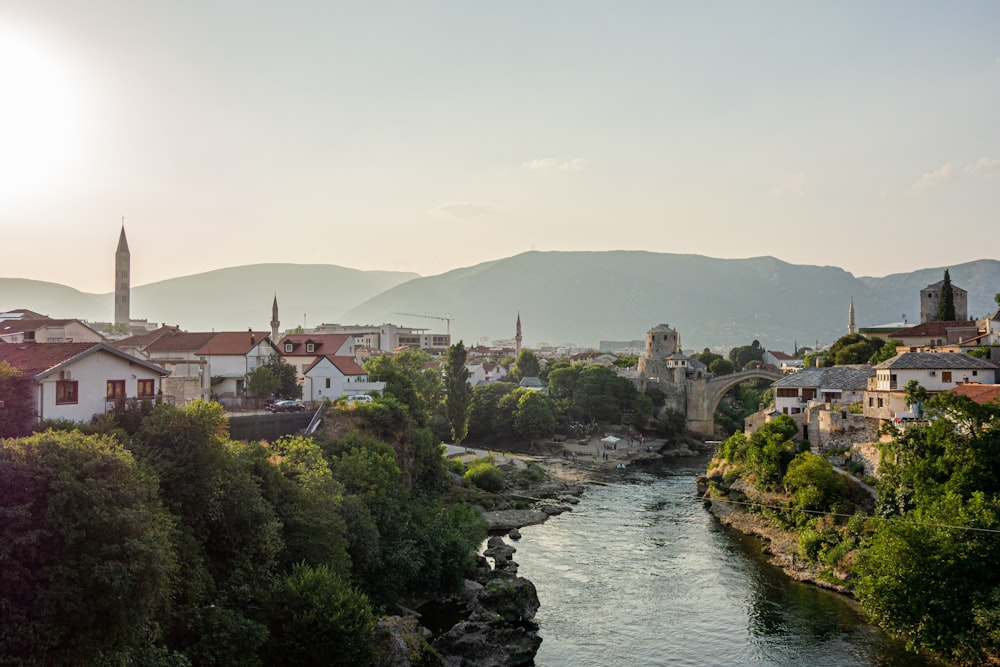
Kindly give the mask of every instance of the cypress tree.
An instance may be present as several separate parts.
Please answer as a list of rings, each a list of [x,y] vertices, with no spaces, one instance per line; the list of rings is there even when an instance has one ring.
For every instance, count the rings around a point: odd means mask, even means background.
[[[468,433],[469,419],[472,397],[472,389],[469,383],[470,372],[465,366],[467,355],[463,342],[459,341],[448,349],[447,356],[447,364],[445,370],[445,411],[449,423],[454,444],[459,445],[464,440]]]
[[[954,321],[956,317],[954,303],[954,299],[952,286],[950,278],[949,270],[945,269],[943,282],[941,288],[941,297],[937,317],[938,321]]]

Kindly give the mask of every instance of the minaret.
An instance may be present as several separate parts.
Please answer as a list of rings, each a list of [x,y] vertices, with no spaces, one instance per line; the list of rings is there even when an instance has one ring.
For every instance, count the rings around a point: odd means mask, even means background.
[[[849,314],[848,333],[852,335],[858,332],[855,323],[855,313],[853,301],[853,297],[851,297],[849,310]]]
[[[516,324],[515,347],[515,361],[519,358],[521,352],[522,344],[522,333],[521,322],[519,312],[518,314]]]
[[[124,218],[122,218],[122,225],[115,257],[115,296],[114,323],[128,325],[130,321],[130,254],[124,229]]]
[[[272,318],[270,322],[271,328],[271,336],[272,342],[277,343],[278,341],[279,328],[280,324],[278,312],[278,306],[276,296],[275,294],[272,307]]]

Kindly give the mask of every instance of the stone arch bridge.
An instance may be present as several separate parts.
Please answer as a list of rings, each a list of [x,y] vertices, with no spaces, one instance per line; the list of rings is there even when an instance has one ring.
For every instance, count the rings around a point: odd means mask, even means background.
[[[688,428],[695,432],[710,436],[715,434],[714,414],[722,397],[734,386],[748,379],[760,378],[776,381],[784,376],[776,370],[754,369],[721,376],[686,380],[686,416]]]

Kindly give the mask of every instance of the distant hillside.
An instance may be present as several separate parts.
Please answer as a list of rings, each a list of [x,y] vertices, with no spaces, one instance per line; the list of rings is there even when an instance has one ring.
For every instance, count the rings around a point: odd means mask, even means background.
[[[381,271],[363,271],[330,265],[260,264],[222,269],[134,287],[131,296],[131,313],[133,317],[168,324],[177,324],[188,330],[241,330],[252,326],[257,330],[269,328],[273,296],[277,294],[282,328],[290,328],[305,322],[309,325],[335,321],[339,314],[385,290],[416,277],[413,273]],[[61,285],[18,279],[0,278],[0,310],[23,307],[56,317],[74,317],[98,321],[109,321],[113,316],[113,294],[86,294]]]
[[[469,344],[514,336],[514,321],[520,312],[526,344],[571,342],[594,347],[599,341],[640,339],[654,324],[667,323],[679,330],[685,348],[728,347],[757,339],[770,349],[791,351],[792,346],[831,342],[846,332],[849,301],[853,296],[858,326],[919,319],[919,289],[942,278],[944,266],[881,278],[857,277],[838,268],[791,264],[773,258],[717,259],[702,256],[626,251],[602,252],[532,252],[424,278],[409,273],[354,270],[330,265],[263,264],[228,268],[136,287],[132,293],[132,316],[195,330],[268,329],[274,292],[278,295],[282,329],[328,322],[371,324],[391,322],[443,331],[443,322],[397,314],[402,312],[454,317],[452,334]],[[76,317],[105,322],[112,316],[112,294],[94,295],[46,282],[0,278],[0,310],[23,307],[56,317]],[[949,267],[954,283],[968,290],[970,315],[979,316],[995,309],[994,294],[1000,291],[1000,261],[981,260]]]
[[[846,332],[849,302],[853,296],[858,326],[900,321],[904,312],[912,323],[919,319],[919,289],[942,278],[943,268],[879,278],[857,278],[839,268],[790,264],[770,257],[725,260],[698,256],[626,251],[603,252],[533,252],[415,280],[394,287],[340,316],[341,322],[405,321],[406,325],[442,328],[440,323],[394,315],[401,312],[453,315],[452,336],[471,345],[481,339],[513,338],[515,319],[520,312],[526,344],[571,342],[594,346],[602,339],[631,339],[641,337],[651,326],[663,322],[679,330],[685,348],[727,347],[759,339],[767,348],[791,351],[794,341],[803,346],[830,342]],[[982,260],[950,268],[953,282],[969,290],[971,314],[987,313],[1000,286],[1000,261]]]
[[[57,318],[93,319],[99,317],[109,319],[113,304],[113,297],[85,293],[63,285],[49,282],[15,278],[0,278],[0,312],[20,308],[27,308],[41,314]]]

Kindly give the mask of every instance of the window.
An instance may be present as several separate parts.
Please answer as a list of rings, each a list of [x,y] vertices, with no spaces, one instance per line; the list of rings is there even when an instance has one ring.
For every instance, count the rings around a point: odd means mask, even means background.
[[[877,406],[878,408],[882,408],[883,406],[883,398],[881,397],[880,396],[877,400]]]
[[[148,398],[153,398],[155,394],[155,381],[152,379],[140,379],[138,382],[137,395],[139,399]]]
[[[873,397],[869,397],[868,402],[868,407],[874,407],[874,399]]]
[[[62,380],[56,382],[56,404],[78,404],[78,382],[74,380]]]
[[[284,348],[285,353],[289,353],[293,351],[293,344],[291,343],[285,343]]]
[[[890,377],[890,389],[896,389],[897,387],[897,375],[895,374],[891,374]]]
[[[952,372],[950,371],[942,371],[941,374],[941,378],[942,382],[952,382]]]
[[[325,378],[325,388],[329,389],[330,387],[331,389],[331,378],[327,377],[329,378]]]
[[[125,380],[108,380],[107,382],[106,397],[108,401],[126,397],[125,396]]]
[[[978,371],[977,370],[973,370],[972,373],[973,376],[977,376],[978,375]]]
[[[310,353],[314,352],[315,350],[315,344],[310,342],[306,344],[306,351]]]

